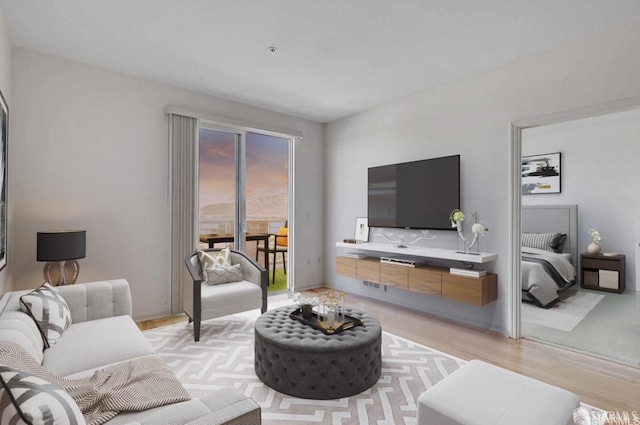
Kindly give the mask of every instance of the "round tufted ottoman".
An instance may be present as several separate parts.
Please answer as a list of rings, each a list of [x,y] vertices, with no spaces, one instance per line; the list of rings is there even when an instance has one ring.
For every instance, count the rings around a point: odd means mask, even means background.
[[[297,307],[290,306],[271,310],[261,315],[255,323],[255,371],[260,380],[273,389],[292,396],[310,399],[334,399],[354,395],[366,390],[377,382],[381,374],[381,325],[375,318],[361,311],[350,309],[346,310],[349,315],[362,319],[364,324],[334,335],[326,335],[322,332],[290,318],[289,313]]]

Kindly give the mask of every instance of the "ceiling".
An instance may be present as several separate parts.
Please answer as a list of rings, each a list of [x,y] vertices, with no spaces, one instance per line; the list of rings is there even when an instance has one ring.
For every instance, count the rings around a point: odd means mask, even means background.
[[[73,60],[320,122],[328,122],[520,59],[583,38],[640,21],[640,0],[262,0],[0,0],[12,44]],[[279,48],[275,55],[268,51],[269,45]]]

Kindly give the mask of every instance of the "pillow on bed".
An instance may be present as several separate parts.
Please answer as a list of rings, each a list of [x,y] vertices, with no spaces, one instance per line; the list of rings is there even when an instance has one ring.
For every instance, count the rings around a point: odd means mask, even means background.
[[[563,247],[567,237],[567,234],[561,233],[557,233],[555,238],[554,239],[551,244],[551,248],[557,253],[562,253],[563,251]]]
[[[558,233],[522,233],[521,243],[523,247],[527,247],[545,250],[558,253],[562,252],[562,246],[566,238],[566,234]]]

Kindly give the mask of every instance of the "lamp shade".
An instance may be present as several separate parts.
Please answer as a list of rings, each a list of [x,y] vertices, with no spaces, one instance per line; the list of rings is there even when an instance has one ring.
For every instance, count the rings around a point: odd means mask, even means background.
[[[37,261],[63,261],[84,258],[86,254],[86,231],[81,230],[77,231],[63,231],[37,232]]]

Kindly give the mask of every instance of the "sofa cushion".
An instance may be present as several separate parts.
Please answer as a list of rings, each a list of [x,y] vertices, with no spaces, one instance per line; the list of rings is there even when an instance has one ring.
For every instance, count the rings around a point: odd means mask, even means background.
[[[70,325],[72,320],[69,307],[63,297],[48,283],[46,282],[37,289],[20,297],[22,310],[29,314],[35,321],[44,339],[45,347],[54,346],[62,334]]]
[[[143,356],[154,354],[153,348],[138,328],[130,316],[117,316],[112,318],[98,319],[71,325],[57,344],[44,352],[43,366],[53,373],[63,376],[71,375],[86,370]]]
[[[142,412],[123,412],[108,422],[108,425],[173,425],[177,424],[210,425],[220,425],[228,423],[250,425],[259,425],[261,421],[261,410],[256,402],[243,394],[240,390],[233,388],[225,388],[208,394],[201,399],[178,403],[147,410]]]
[[[18,344],[23,348],[35,359],[41,364],[43,359],[44,342],[41,334],[33,319],[26,313],[19,311],[5,311],[0,314],[0,341],[10,341]]]
[[[70,395],[56,384],[47,381],[36,377],[26,372],[0,365],[0,408],[0,416],[2,423],[15,424],[21,423],[34,424],[65,424],[76,425],[85,424],[84,418],[78,406]]]

